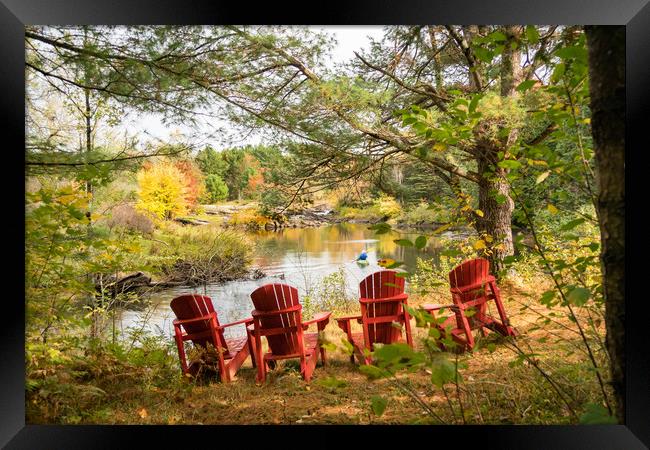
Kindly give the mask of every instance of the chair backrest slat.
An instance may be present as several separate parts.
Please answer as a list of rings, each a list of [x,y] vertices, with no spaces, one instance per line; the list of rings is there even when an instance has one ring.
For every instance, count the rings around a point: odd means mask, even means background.
[[[300,340],[302,336],[301,326],[302,318],[300,310],[260,317],[259,322],[262,330],[282,328],[288,329],[286,333],[267,336],[269,347],[274,355],[286,355],[301,352]],[[256,310],[266,312],[282,310],[293,306],[300,305],[297,288],[285,284],[274,283],[262,286],[250,294]]]
[[[170,305],[176,316],[180,320],[192,319],[208,315],[211,313],[215,313],[218,327],[219,325],[218,316],[213,306],[211,298],[207,296],[196,294],[187,294],[176,297],[172,300]],[[195,322],[181,325],[187,334],[191,335],[205,332],[210,330],[210,320]],[[217,343],[210,337],[201,337],[203,338],[192,339],[193,344],[205,347],[209,341],[216,349]],[[219,336],[224,345],[226,344],[222,330],[217,330]]]
[[[449,273],[450,286],[453,288],[460,288],[478,283],[487,284],[487,278],[489,275],[489,262],[485,259],[481,258],[477,258],[463,262]],[[473,300],[484,295],[480,287],[475,290],[469,292],[462,296],[462,302]]]
[[[404,293],[404,278],[396,276],[396,272],[391,270],[383,270],[374,273],[362,280],[359,287],[361,298],[374,299],[381,299]],[[390,323],[374,323],[367,324],[369,337],[371,345],[375,343],[381,343],[388,344],[396,342],[401,335],[401,331]],[[395,301],[393,302],[369,302],[365,304],[365,316],[361,319],[389,316],[397,316],[402,313],[402,301]]]

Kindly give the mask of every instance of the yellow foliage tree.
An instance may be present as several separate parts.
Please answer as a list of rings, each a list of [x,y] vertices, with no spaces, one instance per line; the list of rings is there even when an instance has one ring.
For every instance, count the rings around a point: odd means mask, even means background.
[[[174,165],[168,162],[158,162],[142,169],[138,172],[137,177],[139,187],[138,194],[139,198],[137,206],[141,210],[149,212],[161,219],[171,219],[178,215],[186,214],[188,208],[187,197],[187,188],[183,173]]]

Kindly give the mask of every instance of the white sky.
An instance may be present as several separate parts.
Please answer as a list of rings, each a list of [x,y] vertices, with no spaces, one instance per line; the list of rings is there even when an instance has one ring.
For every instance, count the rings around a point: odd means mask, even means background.
[[[168,126],[162,123],[160,117],[150,114],[131,119],[130,123],[122,125],[131,135],[140,133],[142,142],[157,138],[164,141],[168,141],[172,135],[180,134],[186,138],[192,136],[200,135],[204,136],[212,134],[212,136],[199,139],[203,146],[208,144],[217,150],[234,145],[261,144],[260,136],[253,134],[243,137],[235,143],[230,144],[223,139],[218,138],[219,133],[214,133],[214,119],[209,119],[212,124],[196,127],[174,125]],[[354,51],[358,51],[369,47],[370,37],[379,41],[383,35],[382,26],[319,26],[311,28],[318,30],[323,30],[335,36],[337,44],[333,50],[332,59],[327,65],[331,67],[338,63],[342,63],[354,58]],[[225,121],[219,121],[217,126],[231,132],[235,130]]]

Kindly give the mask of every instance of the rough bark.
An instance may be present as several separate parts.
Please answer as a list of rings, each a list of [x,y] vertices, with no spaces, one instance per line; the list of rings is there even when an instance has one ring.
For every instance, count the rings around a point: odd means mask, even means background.
[[[518,128],[513,128],[508,135],[499,144],[499,149],[493,141],[479,139],[479,145],[474,151],[477,161],[477,172],[480,176],[479,184],[479,208],[485,215],[477,220],[477,231],[486,233],[493,237],[496,246],[489,258],[492,266],[496,273],[504,268],[503,258],[514,254],[514,249],[511,223],[514,203],[510,195],[510,187],[506,178],[507,170],[496,166],[498,161],[497,154],[499,150],[507,153],[508,148],[517,140],[519,133]],[[507,37],[501,63],[501,77],[500,94],[504,97],[514,97],[518,95],[516,88],[521,81],[523,76],[521,66],[521,51],[518,46],[518,40],[521,34],[521,26],[507,26],[504,30]]]
[[[606,343],[610,359],[612,384],[616,400],[616,416],[620,423],[625,423],[625,355],[624,351],[625,335],[625,268],[624,264],[625,250],[625,188],[624,179],[625,143],[625,28],[621,26],[585,26],[589,50],[589,66],[593,140],[596,160],[597,175],[599,222],[601,234],[601,262],[603,281],[603,290],[606,308]]]
[[[510,196],[510,187],[505,178],[505,169],[498,168],[493,176],[483,176],[479,182],[479,208],[485,215],[477,220],[477,231],[489,234],[497,245],[489,258],[495,272],[504,269],[503,260],[506,256],[514,255],[514,249],[511,223],[514,203]],[[478,163],[478,173],[486,173],[492,164],[487,158],[479,158]],[[499,194],[505,197],[505,201],[497,202],[497,197],[501,198]]]

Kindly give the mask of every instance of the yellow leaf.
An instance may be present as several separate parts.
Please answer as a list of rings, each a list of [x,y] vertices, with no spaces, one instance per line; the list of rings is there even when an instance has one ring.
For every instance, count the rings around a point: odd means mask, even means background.
[[[491,243],[493,241],[493,237],[490,235],[486,235],[485,234],[484,239],[486,242]]]
[[[591,119],[589,118],[584,118],[582,122],[586,124],[590,124],[591,123]]]
[[[477,240],[479,241],[474,242],[473,247],[477,250],[486,248],[486,244],[485,241],[481,240]]]
[[[387,267],[395,263],[395,260],[389,258],[386,258],[378,260],[378,265],[382,267]]]
[[[447,145],[443,143],[437,142],[433,147],[434,150],[439,151],[443,151],[447,149]]]
[[[476,210],[475,211],[475,212],[478,216],[483,217],[484,217],[484,214],[482,210],[478,209]]]
[[[73,194],[68,194],[70,195],[64,195],[58,198],[59,203],[66,205],[72,204],[74,201],[78,200],[77,196]]]
[[[554,215],[558,213],[559,211],[555,206],[549,203],[547,206],[548,212]]]
[[[147,418],[148,417],[148,413],[146,409],[144,408],[142,408],[142,409],[138,411],[138,415],[143,419]]]

